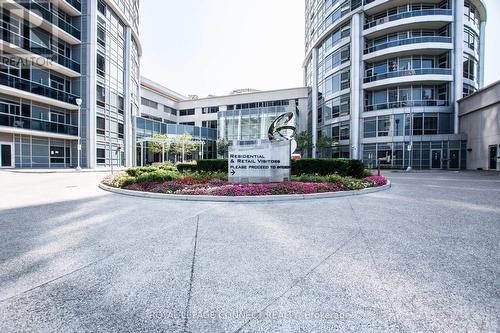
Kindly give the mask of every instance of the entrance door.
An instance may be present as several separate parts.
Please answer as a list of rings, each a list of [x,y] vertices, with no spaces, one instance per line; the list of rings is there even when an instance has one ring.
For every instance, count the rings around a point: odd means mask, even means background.
[[[431,155],[431,168],[434,169],[440,169],[442,168],[441,153],[442,155],[441,150],[432,150]]]
[[[450,154],[449,169],[459,169],[460,165],[460,157],[459,150],[457,149],[452,149],[451,151],[450,149]]]
[[[492,170],[497,170],[497,162],[498,150],[498,146],[496,145],[489,147],[489,169]]]
[[[13,156],[13,145],[11,144],[0,144],[0,168],[10,168],[14,167]]]

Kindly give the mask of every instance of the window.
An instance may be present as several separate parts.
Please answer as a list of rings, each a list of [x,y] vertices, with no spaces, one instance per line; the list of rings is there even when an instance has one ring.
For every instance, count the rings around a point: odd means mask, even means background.
[[[97,85],[96,94],[97,95],[96,98],[97,105],[104,107],[106,102],[106,97],[105,88],[99,85]]]
[[[195,126],[195,122],[181,122],[178,124],[182,125]]]
[[[97,53],[97,74],[103,76],[105,75],[105,60],[104,56],[99,53]]]
[[[164,112],[172,115],[177,116],[177,110],[174,109],[167,106],[164,106]]]
[[[98,148],[96,150],[96,157],[97,164],[104,164],[106,163],[105,150],[106,149]]]
[[[438,118],[437,114],[425,114],[424,119],[424,135],[433,135],[438,134]]]
[[[118,137],[122,139],[124,138],[124,125],[122,123],[118,123]]]
[[[50,149],[50,163],[64,163],[65,159],[64,151],[64,147],[59,147],[51,146]]]
[[[478,82],[478,61],[473,57],[469,55],[464,55],[463,60],[463,74],[464,78]]]
[[[218,125],[217,127],[217,120],[212,120],[208,121],[202,121],[202,127],[207,128],[217,129]]]
[[[104,15],[105,17],[106,15],[106,6],[103,1],[99,0],[98,3],[98,11]]]
[[[195,109],[186,109],[184,110],[180,110],[179,113],[180,116],[188,116],[195,115]]]
[[[371,117],[373,118],[366,118],[364,121],[364,135],[363,133],[364,138],[371,138],[376,137],[377,132],[376,129],[377,122],[376,117]]]
[[[106,126],[105,125],[105,118],[101,117],[97,116],[99,117],[96,117],[96,133],[101,135],[105,135]]]
[[[141,97],[141,104],[145,106],[147,106],[151,108],[158,109],[158,103],[151,100],[147,99],[143,97]]]
[[[390,116],[381,116],[379,117],[378,118],[378,125],[377,136],[382,137],[389,136],[390,128],[391,125]]]
[[[208,114],[215,113],[219,112],[219,108],[218,106],[216,107],[205,107],[202,109],[202,113],[204,114]]]
[[[98,25],[97,28],[97,41],[101,46],[105,47],[106,45],[106,36],[104,28],[102,26]]]

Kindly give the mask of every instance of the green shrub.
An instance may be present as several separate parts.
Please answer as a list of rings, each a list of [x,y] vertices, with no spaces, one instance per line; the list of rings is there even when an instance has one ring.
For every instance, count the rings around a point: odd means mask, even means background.
[[[149,182],[155,182],[170,181],[175,179],[179,177],[178,173],[176,172],[169,171],[163,170],[157,170],[155,171],[141,174],[135,178],[136,183]]]
[[[292,160],[292,174],[297,175],[308,174],[315,175],[319,175],[323,176],[331,174],[338,174],[342,176],[348,176],[348,161],[339,159],[309,159],[304,159]]]
[[[292,177],[292,181],[306,182],[313,183],[336,183],[341,182],[343,178],[339,175],[333,174],[335,175],[330,175],[322,176],[316,175],[302,174],[304,175],[296,176]]]
[[[363,177],[361,178],[365,178],[368,177],[373,176],[373,175],[372,171],[365,169],[363,172]]]
[[[126,175],[119,177],[113,182],[114,187],[123,188],[130,185],[134,184],[136,179],[133,177]]]
[[[194,163],[178,163],[177,162],[176,167],[179,172],[196,171],[197,169],[197,165]]]
[[[189,178],[197,180],[216,180],[214,179],[221,180],[225,180],[229,179],[227,173],[221,172],[201,172],[195,171],[197,172],[185,172],[181,174],[182,178]]]
[[[361,161],[355,160],[333,159],[304,159],[292,160],[292,174],[297,176],[304,175],[317,175],[324,176],[337,174],[344,177],[349,176],[360,178],[363,176],[364,166]]]
[[[211,159],[213,160],[199,160],[197,163],[197,170],[200,172],[220,172],[227,173],[228,171],[228,160],[220,159],[214,160],[216,159]]]
[[[129,176],[133,177],[137,177],[145,173],[148,173],[153,172],[158,170],[158,168],[154,167],[137,167],[135,168],[130,168],[126,170],[126,172]]]
[[[169,162],[168,162],[161,164],[157,167],[162,170],[175,172],[179,170],[177,168],[173,163]]]
[[[351,177],[359,178],[363,178],[365,169],[365,167],[362,161],[358,160],[348,160],[348,166],[347,175]]]

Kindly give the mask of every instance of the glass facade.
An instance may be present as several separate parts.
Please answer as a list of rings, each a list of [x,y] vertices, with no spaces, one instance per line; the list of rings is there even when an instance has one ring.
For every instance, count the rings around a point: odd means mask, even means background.
[[[284,106],[269,106],[271,107],[251,108],[224,111],[218,113],[218,122],[219,138],[222,138],[228,141],[238,140],[239,141],[253,141],[266,139],[268,136],[268,129],[277,116],[285,112],[287,108]]]
[[[200,145],[199,151],[194,152],[188,159],[213,159],[217,158],[216,142],[217,140],[217,130],[215,129],[200,127],[178,124],[167,124],[159,121],[138,117],[136,120],[136,135],[138,140],[146,138],[153,138],[155,135],[160,134],[166,135],[170,138],[174,138],[179,135],[188,134],[192,136],[194,140],[204,141],[203,147]],[[144,150],[142,154],[143,159],[142,165],[147,165],[156,162],[162,161],[160,154],[154,154],[148,149],[149,143],[145,142],[143,145]],[[136,148],[137,150],[137,165],[141,165],[141,145],[138,143]],[[165,157],[166,160],[171,160],[175,159],[174,155],[168,153]],[[201,151],[203,148],[203,156],[201,156]]]
[[[9,163],[9,167],[26,168],[60,168],[75,167],[77,156],[78,116],[76,101],[80,96],[81,88],[79,77],[81,72],[81,58],[80,54],[81,24],[79,15],[75,15],[73,11],[67,12],[58,7],[57,3],[48,1],[16,1],[11,4],[1,4],[0,9],[0,38],[4,44],[0,51],[0,85],[10,89],[4,89],[5,94],[0,94],[0,125],[4,128],[0,133],[4,146],[9,148],[9,154],[13,159],[13,163]],[[33,15],[25,15],[22,10],[29,11],[42,19],[35,19]],[[61,29],[64,33],[55,34],[56,29]]]

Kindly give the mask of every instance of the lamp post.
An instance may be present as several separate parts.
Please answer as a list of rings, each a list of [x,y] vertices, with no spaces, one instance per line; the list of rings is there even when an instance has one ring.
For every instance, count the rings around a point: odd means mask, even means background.
[[[410,88],[411,99],[410,102],[410,141],[407,149],[409,154],[408,166],[406,170],[406,172],[408,172],[412,171],[412,164],[413,160],[412,156],[413,142],[413,102],[414,104],[413,97],[413,88]],[[407,73],[411,76],[416,74],[416,70],[412,69]]]
[[[78,107],[77,126],[78,137],[77,146],[77,166],[76,171],[81,171],[81,145],[81,136],[80,127],[81,109],[82,99],[78,98],[77,97],[76,102],[76,103]]]

